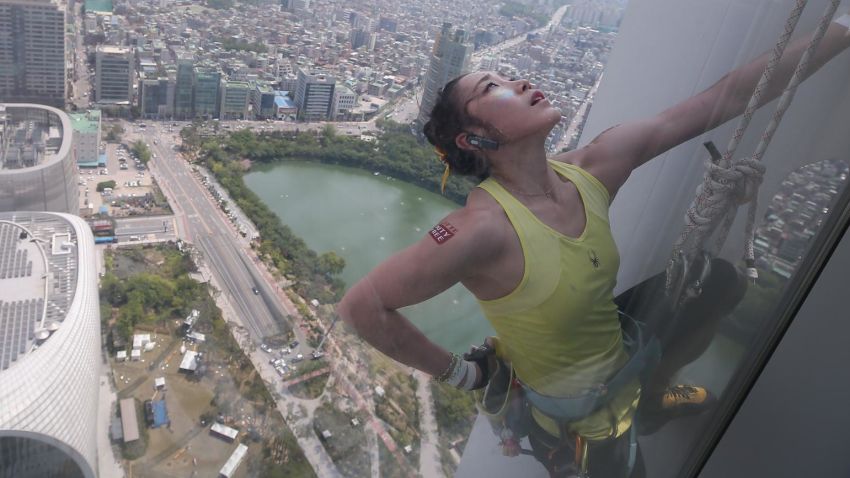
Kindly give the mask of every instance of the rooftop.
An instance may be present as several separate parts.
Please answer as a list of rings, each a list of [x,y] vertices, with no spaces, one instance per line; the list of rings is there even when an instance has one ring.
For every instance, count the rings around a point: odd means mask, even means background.
[[[100,52],[108,54],[130,54],[130,48],[121,46],[109,45],[99,45],[97,48],[97,52]]]
[[[283,95],[275,96],[275,105],[280,108],[294,108],[295,105],[292,99],[287,96]]]
[[[43,166],[66,157],[70,150],[70,136],[63,133],[72,129],[69,118],[65,112],[45,105],[17,103],[0,103],[0,170],[21,170]]]
[[[68,113],[71,120],[71,125],[74,131],[84,134],[89,133],[96,133],[98,130],[101,115],[99,110],[93,110],[83,113]]]
[[[112,0],[85,0],[85,12],[101,12],[112,13],[113,9],[113,4]]]
[[[72,225],[59,216],[41,213],[1,213],[0,218],[0,371],[7,369],[24,355],[33,351],[61,327],[76,290],[77,268],[76,236]]]

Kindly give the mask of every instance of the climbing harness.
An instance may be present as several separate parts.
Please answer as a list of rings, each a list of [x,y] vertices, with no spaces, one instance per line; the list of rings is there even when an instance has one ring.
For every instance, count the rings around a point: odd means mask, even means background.
[[[777,42],[760,79],[751,96],[747,106],[725,151],[721,156],[710,142],[705,144],[711,155],[703,181],[697,189],[697,193],[685,216],[686,223],[674,246],[667,268],[666,287],[676,306],[680,306],[689,298],[682,295],[683,291],[700,289],[700,285],[688,281],[688,267],[693,265],[694,257],[702,254],[707,240],[718,229],[715,248],[718,253],[727,238],[739,206],[749,202],[746,227],[745,259],[748,277],[753,280],[757,279],[753,246],[755,229],[758,189],[762,181],[765,170],[761,160],[793,97],[807,70],[813,54],[823,37],[840,1],[831,0],[781,96],[770,122],[766,128],[754,153],[748,158],[732,159],[769,83],[808,0],[797,0],[786,22],[784,31]],[[707,265],[709,261],[702,260],[702,264]],[[708,274],[698,273],[702,278]]]
[[[500,437],[504,454],[511,456],[519,454],[531,454],[530,450],[522,450],[518,441],[528,434],[532,426],[531,408],[534,408],[557,423],[560,430],[560,445],[550,450],[550,460],[563,449],[570,437],[575,436],[576,472],[578,477],[587,477],[588,440],[567,431],[570,424],[591,415],[610,403],[627,386],[637,380],[645,384],[660,360],[661,348],[658,339],[646,333],[644,324],[619,310],[620,319],[623,329],[623,343],[630,357],[627,363],[610,379],[582,393],[569,396],[553,397],[539,393],[516,377],[511,365],[498,357],[487,387],[476,393],[476,401],[480,411],[487,416],[496,435]],[[467,360],[479,360],[483,357],[495,356],[495,348],[486,343],[463,357]],[[635,465],[637,450],[637,436],[634,425],[629,433],[629,447],[628,468],[630,472]]]

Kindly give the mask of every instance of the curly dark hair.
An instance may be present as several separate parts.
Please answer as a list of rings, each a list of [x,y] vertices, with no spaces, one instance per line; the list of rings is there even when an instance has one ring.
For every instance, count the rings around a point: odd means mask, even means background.
[[[428,141],[438,149],[445,153],[445,160],[450,167],[452,172],[460,175],[475,176],[482,180],[486,179],[490,173],[490,163],[484,154],[459,148],[455,141],[456,135],[466,131],[469,126],[479,126],[491,131],[489,125],[469,115],[467,111],[467,104],[461,104],[454,91],[457,84],[465,75],[461,75],[447,83],[438,93],[435,104],[431,112],[429,121],[424,124],[423,131]]]

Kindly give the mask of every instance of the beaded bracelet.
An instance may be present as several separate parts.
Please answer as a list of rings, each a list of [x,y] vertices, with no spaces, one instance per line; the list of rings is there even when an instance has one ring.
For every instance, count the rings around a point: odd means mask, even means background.
[[[440,382],[446,382],[456,371],[458,367],[460,361],[460,357],[456,354],[452,353],[450,363],[446,370],[439,375],[433,379]]]
[[[465,377],[468,373],[468,362],[463,360],[459,360],[458,365],[449,377],[444,382],[456,388],[460,388],[461,383]]]

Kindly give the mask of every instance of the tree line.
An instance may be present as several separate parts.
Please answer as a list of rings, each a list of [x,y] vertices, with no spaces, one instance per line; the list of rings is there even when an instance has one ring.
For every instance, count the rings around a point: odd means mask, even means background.
[[[380,122],[381,129],[374,142],[363,141],[359,138],[338,134],[333,126],[329,125],[318,134],[310,132],[280,132],[255,134],[247,129],[231,133],[218,143],[224,152],[236,157],[263,163],[272,163],[280,161],[312,161],[349,166],[382,173],[438,193],[444,168],[433,148],[422,144],[411,133],[408,126],[389,121]],[[458,204],[463,204],[470,189],[479,182],[474,178],[452,175],[447,182],[444,195]]]
[[[279,270],[295,281],[294,288],[302,297],[315,298],[324,303],[339,301],[345,285],[338,276],[344,268],[344,260],[331,251],[320,255],[314,251],[273,213],[257,195],[246,186],[242,178],[246,170],[242,160],[267,164],[282,161],[311,161],[349,166],[382,173],[420,186],[431,191],[439,191],[444,166],[437,158],[433,148],[420,144],[405,125],[384,121],[374,143],[338,134],[331,124],[319,133],[309,131],[290,133],[279,132],[258,134],[247,130],[236,131],[223,136],[203,137],[199,134],[200,125],[192,125],[181,132],[185,147],[196,150],[199,158],[227,190],[234,201],[254,223],[260,232],[259,252],[272,261]],[[468,177],[451,176],[446,185],[445,197],[462,204],[469,191],[478,182]]]

